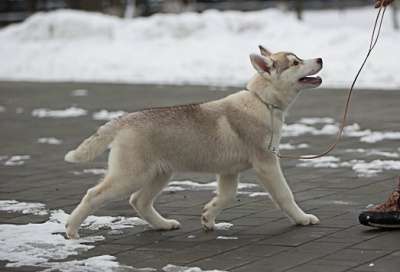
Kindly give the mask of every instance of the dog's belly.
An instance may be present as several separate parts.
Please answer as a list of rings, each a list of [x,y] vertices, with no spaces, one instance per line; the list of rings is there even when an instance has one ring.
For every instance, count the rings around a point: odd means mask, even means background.
[[[240,157],[232,158],[222,158],[219,156],[211,157],[207,158],[195,156],[170,159],[168,159],[171,169],[175,172],[192,172],[215,173],[237,173],[251,168],[250,162],[245,158]]]

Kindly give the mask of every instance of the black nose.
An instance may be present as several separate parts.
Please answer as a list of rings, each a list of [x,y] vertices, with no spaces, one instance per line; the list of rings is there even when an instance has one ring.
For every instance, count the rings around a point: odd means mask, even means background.
[[[323,62],[322,58],[318,58],[317,61],[317,63],[322,65],[323,63]]]

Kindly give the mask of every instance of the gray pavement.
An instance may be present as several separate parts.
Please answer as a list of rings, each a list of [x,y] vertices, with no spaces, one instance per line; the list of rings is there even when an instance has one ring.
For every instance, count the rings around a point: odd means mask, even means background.
[[[308,212],[316,214],[322,220],[320,225],[308,227],[295,226],[279,211],[267,197],[251,197],[239,195],[236,202],[224,211],[218,219],[235,225],[226,231],[203,232],[200,225],[200,215],[203,205],[211,199],[213,191],[188,191],[173,193],[163,192],[155,205],[164,216],[178,219],[182,224],[182,229],[169,232],[152,231],[147,226],[124,230],[120,235],[107,235],[107,231],[96,231],[107,238],[97,243],[95,248],[74,257],[80,259],[107,254],[116,256],[119,263],[136,267],[151,267],[159,269],[170,264],[238,272],[277,271],[318,271],[397,272],[400,268],[400,231],[385,231],[370,229],[358,225],[357,214],[369,204],[382,202],[393,189],[398,171],[385,171],[373,177],[360,178],[349,168],[296,168],[297,161],[283,160],[283,166],[285,174],[299,204]],[[83,165],[66,164],[63,160],[64,154],[93,132],[103,121],[95,121],[90,115],[100,109],[133,111],[143,108],[205,101],[223,97],[235,90],[202,87],[143,86],[77,83],[22,83],[2,82],[0,86],[0,105],[6,108],[0,115],[0,155],[26,154],[32,157],[24,165],[16,167],[0,165],[0,200],[18,200],[44,203],[51,209],[62,209],[69,213],[77,204],[88,188],[96,184],[98,177],[90,174],[75,176],[72,172],[90,168],[105,168],[106,155],[93,162]],[[349,123],[357,122],[364,128],[381,131],[398,130],[400,92],[390,91],[356,91],[351,111]],[[315,90],[303,92],[287,119],[289,123],[304,117],[324,117],[331,116],[338,120],[343,108],[346,93],[342,90]],[[381,150],[398,152],[399,140],[391,140],[370,144],[360,142],[358,138],[346,138],[332,154],[344,159],[364,159],[363,154],[344,152],[349,148],[377,148]],[[31,110],[39,108],[63,109],[73,105],[88,110],[88,115],[75,118],[57,119],[32,117]],[[0,212],[0,224],[21,224],[45,222],[49,217]],[[332,140],[333,136],[302,136],[291,139],[292,144],[307,143],[311,146],[306,153],[322,151]],[[96,215],[127,216],[137,216],[126,201],[114,203],[97,212]],[[179,174],[173,180],[214,181],[212,175]],[[37,144],[37,138],[50,136],[63,140],[63,145]],[[4,261],[0,261],[0,271],[41,271],[38,267],[9,268]],[[241,182],[256,182],[254,172],[248,171],[241,176]],[[77,89],[89,89],[88,96],[76,97],[71,95],[71,91]],[[234,240],[215,239],[220,235],[238,237]],[[89,231],[82,231],[82,236],[94,233]],[[383,159],[377,155],[368,159]]]

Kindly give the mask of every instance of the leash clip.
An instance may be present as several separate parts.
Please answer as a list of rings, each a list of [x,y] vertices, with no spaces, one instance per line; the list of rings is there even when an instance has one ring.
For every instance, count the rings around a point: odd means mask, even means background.
[[[270,149],[271,153],[272,153],[277,156],[279,156],[279,149],[275,147],[273,147]]]

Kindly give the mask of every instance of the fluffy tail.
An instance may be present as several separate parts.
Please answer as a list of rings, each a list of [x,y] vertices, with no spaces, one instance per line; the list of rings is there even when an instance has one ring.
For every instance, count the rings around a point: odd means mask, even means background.
[[[102,127],[94,134],[88,138],[83,141],[76,149],[68,152],[65,156],[65,161],[73,163],[80,163],[87,162],[91,161],[100,155],[106,150],[108,146],[114,139],[117,133],[117,130],[110,128],[107,124]]]

